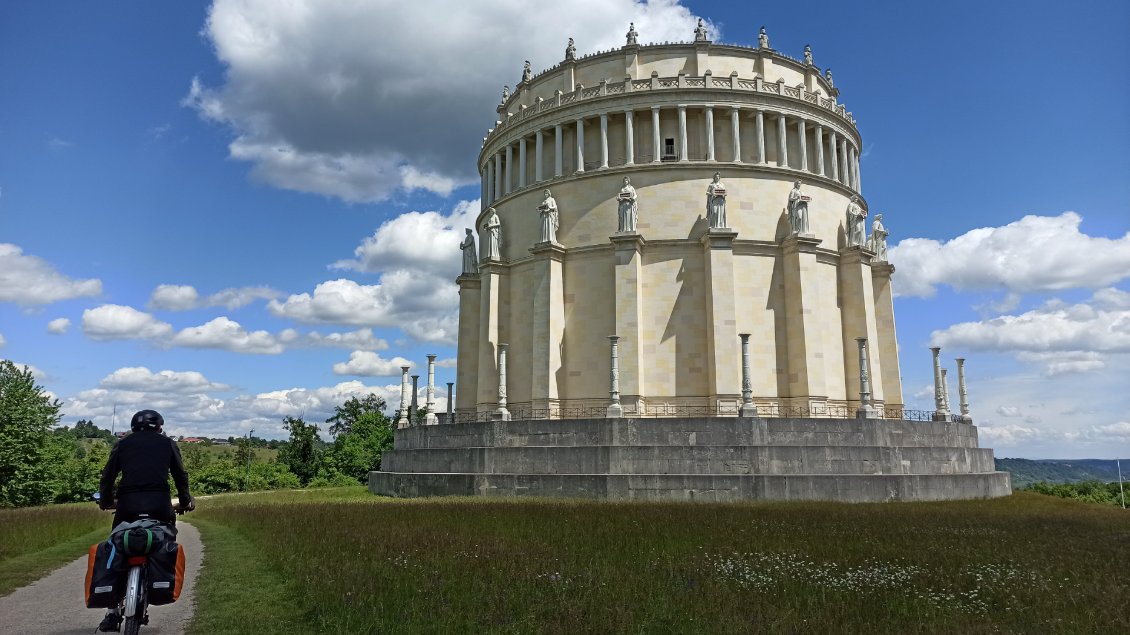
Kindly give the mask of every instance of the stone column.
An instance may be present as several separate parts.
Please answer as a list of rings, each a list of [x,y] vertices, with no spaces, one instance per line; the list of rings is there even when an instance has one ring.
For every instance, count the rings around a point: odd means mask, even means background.
[[[788,162],[787,135],[787,124],[785,114],[777,114],[778,142],[778,154],[777,163],[779,167],[789,167]]]
[[[782,242],[785,321],[788,359],[788,396],[806,407],[827,402],[825,349],[823,331],[827,328],[821,321],[821,291],[819,287],[817,253],[821,239],[793,234]]]
[[[493,166],[493,161],[489,159],[485,162],[484,173],[483,196],[483,203],[482,208],[485,209],[493,200],[493,180],[492,176]]]
[[[858,191],[855,181],[855,161],[856,153],[853,145],[848,145],[847,147],[848,159],[847,157],[849,187]]]
[[[412,384],[411,387],[412,392],[411,397],[411,408],[409,414],[409,418],[410,424],[418,425],[422,423],[418,419],[418,385],[419,375],[411,375]]]
[[[814,130],[815,156],[817,174],[824,176],[824,163],[823,140],[823,127],[817,123]]]
[[[704,107],[705,113],[706,142],[707,150],[706,161],[715,162],[715,151],[713,107],[708,105]]]
[[[409,376],[410,366],[401,366],[402,373],[401,396],[398,420],[397,424],[399,428],[404,428],[409,425],[408,410],[410,402],[409,387]]]
[[[841,138],[840,141],[839,157],[841,162],[840,171],[841,182],[849,186],[849,173],[847,161],[848,156],[847,149],[847,138]]]
[[[947,377],[948,369],[942,367],[941,371],[943,394],[943,399],[945,410],[947,413],[951,412],[950,403],[950,396],[948,390],[948,379]]]
[[[624,110],[625,120],[625,150],[626,154],[625,165],[634,165],[634,111],[630,110]]]
[[[737,339],[736,304],[733,244],[737,231],[726,228],[711,228],[703,235],[702,242],[704,247],[706,307],[708,388],[711,406],[730,406],[736,409],[740,402],[740,377],[739,360],[733,353],[733,341]]]
[[[503,305],[506,267],[498,261],[485,261],[480,264],[481,295],[479,318],[477,322],[479,328],[476,406],[478,411],[489,411],[495,407],[497,386],[494,382],[497,375],[497,346],[501,339],[502,317],[498,314]]]
[[[529,307],[532,335],[530,356],[531,404],[533,408],[554,411],[559,408],[561,394],[564,390],[564,378],[559,379],[564,364],[562,352],[565,334],[564,281],[563,261],[566,249],[557,243],[541,242],[529,250],[533,258],[529,271],[533,292]]]
[[[856,416],[859,419],[871,419],[880,418],[878,411],[872,404],[871,399],[871,389],[868,368],[867,338],[863,337],[857,337],[856,341],[858,345],[858,355],[860,395],[860,407],[857,411]]]
[[[611,346],[610,375],[610,404],[606,411],[606,417],[611,418],[618,418],[623,416],[623,409],[620,401],[619,380],[618,351],[618,341],[619,337],[615,335],[609,336]]]
[[[563,173],[563,132],[561,124],[557,124],[555,127],[555,160],[554,177],[561,177]]]
[[[660,163],[662,155],[662,144],[660,124],[660,107],[651,107],[652,117],[653,158],[652,163]]]
[[[830,160],[832,169],[831,174],[831,178],[834,180],[839,181],[839,174],[837,152],[838,144],[836,131],[829,131]]]
[[[601,153],[601,168],[609,168],[608,155],[608,117],[607,113],[600,113]]]
[[[861,247],[847,247],[840,252],[840,260],[837,269],[838,296],[840,305],[842,353],[843,364],[841,372],[845,382],[845,398],[849,399],[864,389],[853,386],[863,371],[858,364],[857,339],[863,337],[869,342],[878,342],[878,336],[874,303],[873,278],[870,270],[872,254]],[[875,356],[871,345],[866,350],[870,356],[867,364],[869,376],[880,376],[882,369],[881,361]],[[881,383],[876,383],[867,390],[871,399],[876,402],[886,402]]]
[[[525,137],[523,137],[519,140],[518,173],[518,189],[524,188],[527,184],[526,166],[527,158],[526,154],[527,141]]]
[[[489,202],[486,192],[487,171],[484,167],[480,172],[480,191],[481,209],[484,209]]]
[[[803,119],[798,119],[797,124],[800,158],[800,169],[807,171],[808,169],[807,152],[805,123]]]
[[[678,112],[679,136],[679,161],[684,162],[688,161],[686,113],[686,105],[678,105]]]
[[[752,401],[752,386],[749,347],[749,341],[750,333],[738,334],[741,339],[742,379],[742,402],[739,411],[739,416],[743,418],[754,418],[758,417],[758,412],[756,407]]]
[[[424,423],[427,425],[434,425],[439,423],[438,419],[435,413],[435,366],[436,354],[427,354],[428,363],[427,370],[426,400],[425,402],[426,414]]]
[[[492,420],[508,421],[512,418],[507,408],[506,354],[508,345],[505,343],[498,343],[498,376],[497,407],[492,414]]]
[[[970,415],[967,393],[964,369],[965,358],[956,358],[958,378],[959,404],[961,421],[965,423],[972,423],[972,419]]]
[[[539,129],[536,133],[535,140],[535,157],[534,176],[535,182],[539,182],[543,180],[543,139],[544,135],[543,130]]]
[[[584,119],[579,117],[576,121],[576,172],[579,173],[584,172]]]
[[[447,406],[446,410],[447,418],[447,423],[454,423],[453,418],[453,407],[454,395],[453,390],[454,382],[446,382],[447,390]]]
[[[505,165],[503,189],[504,194],[508,194],[512,191],[513,153],[513,145],[508,143],[505,149]]]
[[[502,155],[500,152],[495,154],[494,159],[494,168],[493,172],[494,176],[494,194],[493,201],[501,198],[503,194],[502,189]]]
[[[478,381],[479,359],[479,340],[480,334],[478,323],[481,307],[481,280],[478,274],[470,275],[460,275],[456,281],[459,287],[459,327],[457,347],[457,379],[461,388],[457,406],[460,411],[472,410],[476,409],[476,397]]]
[[[764,122],[764,112],[759,109],[756,113],[756,130],[757,163],[762,164],[767,163]]]
[[[740,109],[734,106],[731,110],[731,125],[733,149],[734,163],[741,163],[740,134]]]
[[[942,373],[939,359],[940,347],[930,347],[933,357],[933,361],[935,392],[935,405],[936,409],[933,415],[933,421],[947,421],[949,413],[946,409],[945,404],[944,389],[942,377]]]
[[[861,180],[860,173],[860,158],[858,155],[855,160],[854,169],[856,188],[856,192],[862,192]]]
[[[619,337],[618,344],[622,364],[620,376],[621,400],[637,413],[643,410],[643,398],[646,393],[642,333],[644,325],[644,316],[642,254],[645,244],[644,238],[637,232],[613,234],[610,238],[614,248],[614,258],[615,330]]]
[[[888,263],[871,261],[871,270],[877,339],[872,340],[871,355],[880,360],[881,366],[873,367],[872,379],[874,384],[881,385],[885,405],[892,408],[904,406],[901,387],[901,377],[897,342],[893,311],[893,301],[891,285],[891,277],[894,271],[894,266]]]

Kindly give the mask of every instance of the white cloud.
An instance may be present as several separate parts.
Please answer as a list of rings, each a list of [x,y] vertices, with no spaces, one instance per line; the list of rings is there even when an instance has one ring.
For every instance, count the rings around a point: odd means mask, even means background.
[[[313,331],[303,334],[294,329],[285,329],[278,334],[279,341],[290,347],[303,346],[375,351],[386,350],[389,346],[387,341],[374,335],[371,329],[365,328],[354,331],[341,333],[336,332],[325,334]]]
[[[3,335],[1,333],[0,336],[0,347],[2,347],[6,345],[6,341]]]
[[[1083,436],[1089,440],[1100,441],[1110,441],[1123,444],[1130,444],[1130,421],[1122,421],[1111,424],[1093,426],[1084,432]]]
[[[231,311],[258,300],[268,300],[276,298],[281,295],[278,291],[265,287],[245,287],[225,289],[201,299],[197,290],[189,285],[180,285],[162,284],[157,287],[152,294],[148,305],[151,310],[161,310],[180,311],[198,308],[222,306]]]
[[[0,302],[13,302],[20,305],[41,305],[79,297],[98,296],[102,291],[102,282],[97,279],[72,279],[57,272],[49,263],[35,256],[24,255],[21,248],[11,243],[0,243]]]
[[[105,389],[141,392],[182,393],[190,393],[202,391],[230,391],[230,386],[210,381],[201,373],[194,371],[179,371],[163,370],[155,373],[144,367],[124,367],[113,372],[101,380],[99,386]]]
[[[446,358],[437,361],[435,366],[442,368],[457,368],[457,359],[453,358]]]
[[[1028,363],[1044,364],[1044,375],[1050,377],[1068,374],[1089,372],[1106,368],[1106,362],[1102,354],[1095,352],[1072,351],[1048,353],[1022,352],[1015,354],[1018,360]]]
[[[383,359],[379,354],[369,351],[352,351],[348,362],[333,364],[334,375],[380,376],[400,376],[402,366],[413,366],[412,362],[402,357],[397,357],[390,359]]]
[[[365,239],[354,251],[355,260],[342,260],[334,263],[334,267],[368,273],[384,272],[398,269],[425,271],[452,281],[461,271],[461,252],[459,246],[464,237],[465,228],[473,228],[481,202],[477,199],[473,201],[460,201],[449,215],[444,216],[434,211],[414,211],[403,214],[383,223],[372,236]]]
[[[84,334],[96,340],[133,339],[145,339],[160,340],[169,336],[174,331],[171,325],[157,319],[151,315],[128,306],[109,304],[84,310],[82,324]]]
[[[643,42],[691,39],[693,14],[675,0],[566,0],[538,5],[421,0],[411,3],[383,0],[318,3],[308,0],[280,3],[270,0],[216,0],[204,31],[226,69],[223,86],[209,87],[194,78],[185,101],[203,117],[229,125],[235,137],[228,148],[233,158],[254,163],[253,176],[275,186],[359,201],[381,200],[397,188],[428,189],[446,197],[455,185],[474,181],[472,161],[484,130],[492,125],[502,84],[516,84],[525,59],[538,68],[547,68],[561,61],[567,38],[575,35],[580,53],[622,46],[628,21],[634,21]]]
[[[218,317],[200,326],[186,328],[177,333],[170,341],[171,345],[195,348],[213,348],[242,353],[267,354],[279,354],[285,349],[269,332],[263,330],[255,331],[248,331],[240,324],[226,317]]]
[[[979,440],[981,447],[1016,447],[1027,443],[1044,442],[1063,438],[1059,434],[1042,428],[1017,424],[1009,425],[981,425],[978,429]]]
[[[48,332],[52,334],[64,334],[68,329],[70,325],[70,320],[67,318],[57,318],[49,321],[47,328]]]
[[[1001,406],[997,408],[996,413],[1004,417],[1014,418],[1015,417],[1020,417],[1022,414],[1019,408],[1014,406]]]
[[[974,229],[945,243],[930,239],[907,238],[890,249],[890,260],[899,269],[894,281],[896,294],[904,296],[932,297],[938,284],[946,284],[960,291],[1003,289],[1012,292],[1055,291],[1076,288],[1096,288],[1111,285],[1130,276],[1130,233],[1117,239],[1090,236],[1079,231],[1081,218],[1076,212],[1066,212],[1056,217],[1030,215],[1004,226]]]

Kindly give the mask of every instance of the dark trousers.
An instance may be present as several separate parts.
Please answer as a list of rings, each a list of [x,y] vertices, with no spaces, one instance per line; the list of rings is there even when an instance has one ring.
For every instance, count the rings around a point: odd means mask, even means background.
[[[145,517],[160,521],[174,527],[176,520],[169,493],[165,492],[131,492],[119,494],[112,527],[116,527],[119,523],[135,521]]]

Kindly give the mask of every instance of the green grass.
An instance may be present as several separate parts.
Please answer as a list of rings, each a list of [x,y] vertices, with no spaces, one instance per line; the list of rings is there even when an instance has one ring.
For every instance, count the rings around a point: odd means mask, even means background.
[[[0,509],[0,595],[5,595],[13,590],[36,580],[57,567],[85,554],[90,545],[103,539],[109,532],[112,515],[100,511],[92,502],[17,509]]]
[[[208,550],[193,632],[233,633],[324,632],[653,633],[840,632],[919,633],[1130,633],[1130,612],[1126,608],[1130,562],[1130,516],[1121,510],[1025,493],[991,501],[870,505],[814,504],[634,504],[529,500],[513,501],[449,499],[401,501],[365,496],[361,488],[219,497],[203,502],[197,514]]]

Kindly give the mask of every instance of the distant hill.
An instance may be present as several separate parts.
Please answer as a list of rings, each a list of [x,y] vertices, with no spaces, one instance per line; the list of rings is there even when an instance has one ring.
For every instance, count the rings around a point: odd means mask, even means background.
[[[1068,483],[1091,480],[1110,482],[1119,480],[1116,461],[1095,459],[1063,460],[1034,460],[1014,458],[996,458],[996,470],[1011,472],[1014,490],[1035,482],[1042,481],[1053,483]],[[1123,467],[1123,480],[1127,481],[1130,476],[1130,459]]]

